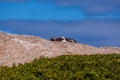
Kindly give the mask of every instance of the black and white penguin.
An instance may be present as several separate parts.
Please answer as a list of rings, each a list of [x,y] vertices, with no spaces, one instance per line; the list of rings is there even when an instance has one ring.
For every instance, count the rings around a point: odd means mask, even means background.
[[[51,36],[50,41],[56,41],[56,37],[52,37]]]
[[[64,42],[68,42],[77,43],[75,39],[74,41],[74,39],[61,36],[57,38],[56,37],[52,37],[51,36],[50,41],[55,41]]]
[[[61,42],[68,42],[77,43],[77,41],[71,38],[67,38],[67,37],[60,36],[60,37],[56,39],[59,40]]]
[[[58,41],[63,42],[67,42],[65,37],[61,36],[57,38]]]
[[[71,38],[66,38],[65,37],[66,41],[74,43],[77,43],[77,41]]]

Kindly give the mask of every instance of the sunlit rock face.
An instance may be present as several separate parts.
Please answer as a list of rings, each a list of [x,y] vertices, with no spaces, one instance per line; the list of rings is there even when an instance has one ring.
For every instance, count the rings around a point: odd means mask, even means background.
[[[58,56],[63,55],[85,55],[102,54],[108,54],[115,53],[120,54],[120,48],[116,47],[101,47],[99,48],[91,46],[78,43],[72,43],[68,42],[62,43],[64,42],[49,41],[36,36],[26,35],[11,34],[0,32],[0,66],[6,66],[4,65],[11,66],[12,66],[14,62],[17,66],[20,63],[24,64],[25,62],[29,62],[35,59],[36,58],[43,57],[47,57],[49,58]]]

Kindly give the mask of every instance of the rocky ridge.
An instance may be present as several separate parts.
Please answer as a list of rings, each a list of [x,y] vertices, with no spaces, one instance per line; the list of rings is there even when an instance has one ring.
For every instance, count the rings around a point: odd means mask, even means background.
[[[66,42],[66,43],[50,41],[46,40],[36,36],[25,35],[11,34],[0,32],[0,66],[6,66],[4,65],[11,66],[12,66],[14,62],[17,66],[20,63],[24,64],[25,62],[29,62],[35,59],[36,58],[43,57],[47,57],[49,58],[58,56],[63,55],[85,55],[102,54],[109,54],[113,53],[120,54],[120,48],[118,47],[101,47],[99,48],[87,45],[76,43],[72,43]]]

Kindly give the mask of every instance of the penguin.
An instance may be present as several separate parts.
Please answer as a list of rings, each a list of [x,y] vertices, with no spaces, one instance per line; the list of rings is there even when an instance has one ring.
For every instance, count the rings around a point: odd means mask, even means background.
[[[58,41],[63,42],[67,42],[65,37],[61,36],[57,38]]]
[[[68,37],[59,36],[61,37],[57,38],[58,41],[63,42],[68,42],[77,43],[77,41],[71,38],[66,38]]]
[[[74,43],[77,43],[77,41],[71,38],[66,38],[65,37],[66,41]]]
[[[64,42],[68,42],[77,43],[77,41],[71,38],[63,37],[65,36],[61,36],[57,38],[56,37],[52,37],[51,36],[50,41],[55,41]]]
[[[51,36],[50,41],[56,41],[56,37],[52,37]]]

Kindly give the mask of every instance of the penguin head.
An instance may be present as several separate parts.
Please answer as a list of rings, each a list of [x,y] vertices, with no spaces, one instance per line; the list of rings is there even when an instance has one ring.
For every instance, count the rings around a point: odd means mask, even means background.
[[[65,37],[61,36],[59,37],[59,41],[61,41],[65,40]]]
[[[50,41],[56,41],[56,37],[52,37],[51,36]]]

